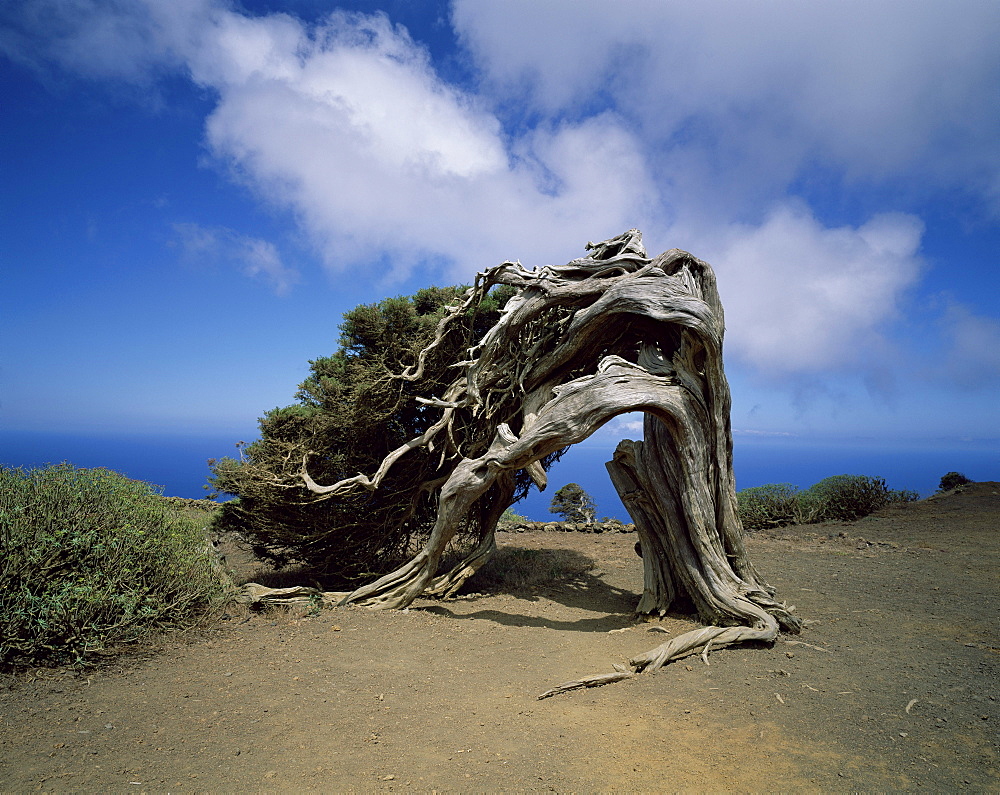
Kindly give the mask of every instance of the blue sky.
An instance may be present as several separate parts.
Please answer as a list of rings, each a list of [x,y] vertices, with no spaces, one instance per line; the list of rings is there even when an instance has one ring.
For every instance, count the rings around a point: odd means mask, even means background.
[[[714,264],[727,314],[726,365],[734,396],[733,424],[737,447],[767,441],[995,450],[1000,439],[996,392],[1000,386],[1000,4],[993,2],[559,2],[282,2],[15,0],[0,7],[0,151],[3,185],[0,219],[0,430],[31,432],[250,436],[262,411],[289,403],[310,359],[333,351],[341,314],[357,304],[431,285],[470,281],[475,271],[511,258],[530,266],[568,262],[586,244],[638,226],[651,254],[679,246]],[[627,417],[600,431],[595,446],[635,431]]]

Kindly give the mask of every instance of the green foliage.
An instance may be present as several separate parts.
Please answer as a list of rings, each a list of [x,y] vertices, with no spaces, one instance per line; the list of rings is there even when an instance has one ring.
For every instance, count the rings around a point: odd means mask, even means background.
[[[565,522],[584,523],[593,523],[596,516],[596,504],[593,499],[582,487],[575,483],[569,483],[558,490],[553,497],[550,506],[550,512],[559,515]]]
[[[890,490],[884,479],[859,475],[838,475],[823,480],[803,492],[790,484],[773,484],[741,490],[737,495],[739,516],[746,530],[757,530],[789,524],[829,521],[851,521],[868,515],[890,504],[915,501],[920,497],[916,492],[908,490]]]
[[[742,490],[737,495],[739,512],[744,528],[748,530],[758,530],[793,523],[797,518],[797,500],[798,490],[790,484],[769,484]]]
[[[134,641],[153,629],[179,626],[191,621],[198,610],[222,594],[222,584],[212,570],[204,528],[207,522],[204,512],[200,521],[171,508],[149,484],[133,481],[106,469],[78,469],[67,463],[31,470],[0,467],[0,666],[85,663],[93,653],[111,645]]]
[[[819,505],[818,520],[849,521],[866,516],[890,503],[890,492],[884,479],[858,475],[839,475],[824,479],[807,490],[806,498]]]
[[[498,525],[502,527],[507,526],[514,526],[530,522],[526,517],[517,513],[511,508],[507,508],[499,519]]]
[[[961,473],[952,471],[946,474],[940,480],[938,492],[943,492],[948,491],[973,482],[973,481]]]
[[[301,561],[327,575],[328,585],[349,583],[381,572],[433,524],[437,496],[424,485],[443,474],[441,455],[455,450],[415,448],[395,462],[379,489],[321,500],[303,487],[299,474],[305,460],[311,478],[324,485],[361,474],[373,475],[387,454],[420,435],[440,416],[440,410],[421,405],[416,398],[440,398],[456,375],[453,363],[467,359],[469,350],[498,319],[501,308],[513,293],[512,288],[496,287],[475,306],[453,320],[442,340],[426,354],[423,378],[412,380],[399,377],[434,339],[438,325],[451,303],[466,292],[462,287],[428,287],[409,297],[397,297],[358,307],[344,314],[338,348],[333,354],[310,361],[310,374],[299,386],[294,404],[274,409],[259,419],[260,439],[241,449],[241,460],[225,458],[213,464],[213,488],[239,497],[225,504],[217,524],[219,530],[239,532],[258,556],[279,566]],[[478,430],[471,415],[457,413],[455,437],[463,455],[476,455],[490,443],[494,429]],[[529,480],[518,474],[519,495],[527,491]],[[476,534],[478,517],[472,516],[465,532]],[[496,495],[488,491],[484,505]]]

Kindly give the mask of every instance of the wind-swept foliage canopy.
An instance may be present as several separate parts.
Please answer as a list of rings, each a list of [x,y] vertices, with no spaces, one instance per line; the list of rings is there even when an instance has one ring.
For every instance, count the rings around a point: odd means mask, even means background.
[[[376,471],[389,453],[424,433],[439,413],[419,401],[436,399],[455,378],[453,366],[493,325],[514,289],[500,286],[450,321],[445,336],[425,356],[421,379],[399,377],[417,362],[419,353],[431,343],[449,305],[467,293],[464,287],[428,287],[409,297],[396,297],[357,307],[344,315],[337,351],[310,362],[310,374],[295,393],[296,403],[269,411],[259,420],[260,438],[242,450],[241,460],[225,458],[213,465],[213,486],[240,498],[224,505],[219,526],[242,533],[258,555],[275,563],[304,562],[348,580],[378,572],[403,552],[412,537],[424,534],[435,519],[435,494],[427,488],[440,464],[442,449],[414,448],[393,464],[378,489],[361,488],[331,497],[318,496],[305,489],[300,475],[304,464],[316,482],[332,482]],[[526,493],[530,480],[519,477],[520,494]],[[474,517],[466,529],[470,534],[478,531]]]

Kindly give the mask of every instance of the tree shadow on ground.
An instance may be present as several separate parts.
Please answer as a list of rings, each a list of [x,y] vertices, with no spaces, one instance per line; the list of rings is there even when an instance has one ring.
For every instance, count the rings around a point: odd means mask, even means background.
[[[597,560],[573,550],[558,548],[524,549],[511,547],[500,550],[463,588],[460,597],[466,604],[503,595],[534,603],[550,601],[571,609],[588,611],[600,615],[572,620],[562,620],[535,613],[524,614],[494,609],[488,609],[471,612],[453,610],[449,606],[449,600],[416,604],[411,608],[451,618],[489,620],[506,626],[533,627],[591,632],[605,632],[629,626],[635,621],[634,610],[640,598],[639,593],[611,585],[592,571],[598,566]],[[692,616],[671,613],[672,618],[692,620]]]
[[[559,620],[537,615],[520,614],[492,609],[466,613],[453,611],[443,603],[420,606],[423,611],[444,617],[460,620],[467,619],[488,620],[504,626],[515,627],[530,627],[603,633],[616,629],[627,627],[630,623],[630,616],[626,614],[608,614],[598,617],[573,620]]]

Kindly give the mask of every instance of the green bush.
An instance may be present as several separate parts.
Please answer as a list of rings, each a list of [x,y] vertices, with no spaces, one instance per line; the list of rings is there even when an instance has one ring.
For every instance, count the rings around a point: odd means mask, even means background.
[[[890,503],[890,492],[884,479],[858,475],[837,475],[823,480],[808,489],[805,498],[819,505],[817,521],[850,521],[866,516]]]
[[[941,477],[939,485],[939,492],[944,492],[974,482],[962,473],[952,471]]]
[[[153,487],[105,469],[78,469],[67,463],[30,470],[0,467],[0,668],[47,664],[85,663],[96,652],[110,646],[135,641],[153,629],[181,626],[190,623],[198,610],[222,594],[222,583],[214,572],[203,528],[205,522],[171,509]]]
[[[513,507],[509,507],[503,513],[498,522],[498,529],[502,529],[509,527],[523,525],[530,522],[530,520],[514,511]]]
[[[838,475],[823,480],[804,491],[789,484],[771,484],[742,490],[737,495],[739,516],[746,530],[757,530],[795,523],[811,523],[825,521],[851,521],[868,515],[892,503],[912,502],[920,497],[914,490],[889,490],[884,479],[859,475]]]
[[[743,490],[738,493],[738,512],[744,527],[749,530],[758,530],[797,522],[796,505],[797,488],[790,484],[769,484]]]

